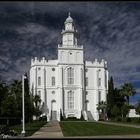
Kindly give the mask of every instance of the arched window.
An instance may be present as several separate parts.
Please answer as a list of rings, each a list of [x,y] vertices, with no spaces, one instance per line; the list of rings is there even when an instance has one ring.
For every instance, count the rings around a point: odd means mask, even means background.
[[[101,79],[101,70],[99,68],[97,75],[98,73],[97,77],[98,75],[98,87],[101,87],[102,82]]]
[[[38,86],[42,85],[41,84],[41,77],[39,75],[38,80]]]
[[[101,91],[99,91],[98,96],[98,102],[101,102]]]
[[[68,93],[68,109],[74,109],[74,92],[70,91]]]
[[[67,69],[67,75],[68,73],[67,77],[68,75],[68,84],[70,85],[74,84],[74,69],[70,67]]]
[[[52,86],[55,86],[55,78],[56,77],[52,76]]]

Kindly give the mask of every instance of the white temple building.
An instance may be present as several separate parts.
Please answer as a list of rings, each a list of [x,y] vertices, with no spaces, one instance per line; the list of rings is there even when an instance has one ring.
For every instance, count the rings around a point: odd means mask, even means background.
[[[82,113],[85,120],[92,120],[92,119],[97,121],[99,118],[99,114],[97,108],[97,104],[101,101],[106,101],[108,89],[108,76],[107,63],[103,58],[100,63],[96,58],[94,61],[88,61],[84,60],[84,53],[82,45],[77,44],[77,31],[74,26],[74,22],[69,12],[69,14],[64,24],[64,29],[61,33],[62,39],[62,44],[58,44],[58,59],[54,60],[48,60],[43,57],[40,61],[37,57],[31,60],[30,77],[30,92],[34,95],[36,94],[40,96],[42,101],[41,104],[43,113],[41,114],[47,116],[47,121],[56,120],[60,121],[60,114],[66,118],[73,117],[80,118]]]

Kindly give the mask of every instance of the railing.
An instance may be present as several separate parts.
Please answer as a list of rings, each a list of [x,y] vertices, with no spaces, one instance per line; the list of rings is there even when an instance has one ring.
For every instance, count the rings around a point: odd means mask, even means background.
[[[63,48],[61,47],[68,48],[76,48],[83,49],[83,45],[66,45],[58,44],[58,48]]]

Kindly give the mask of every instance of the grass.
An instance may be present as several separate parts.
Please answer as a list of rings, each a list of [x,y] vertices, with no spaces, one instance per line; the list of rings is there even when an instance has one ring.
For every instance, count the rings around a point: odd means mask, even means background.
[[[26,123],[25,126],[26,136],[30,136],[38,130],[45,124],[47,123],[44,121],[34,121],[31,123]],[[12,126],[9,126],[9,129],[13,129],[13,130],[17,131],[18,135],[20,135],[22,130],[22,125],[16,125]]]
[[[136,128],[120,126],[112,125],[102,124],[94,122],[60,122],[60,125],[64,136],[88,136],[105,135],[119,135],[136,134],[140,134],[140,128]]]

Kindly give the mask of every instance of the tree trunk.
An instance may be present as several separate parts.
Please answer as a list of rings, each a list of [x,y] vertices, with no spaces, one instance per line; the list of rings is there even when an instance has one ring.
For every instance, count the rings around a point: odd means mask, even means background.
[[[127,96],[127,105],[129,105],[129,96]]]

